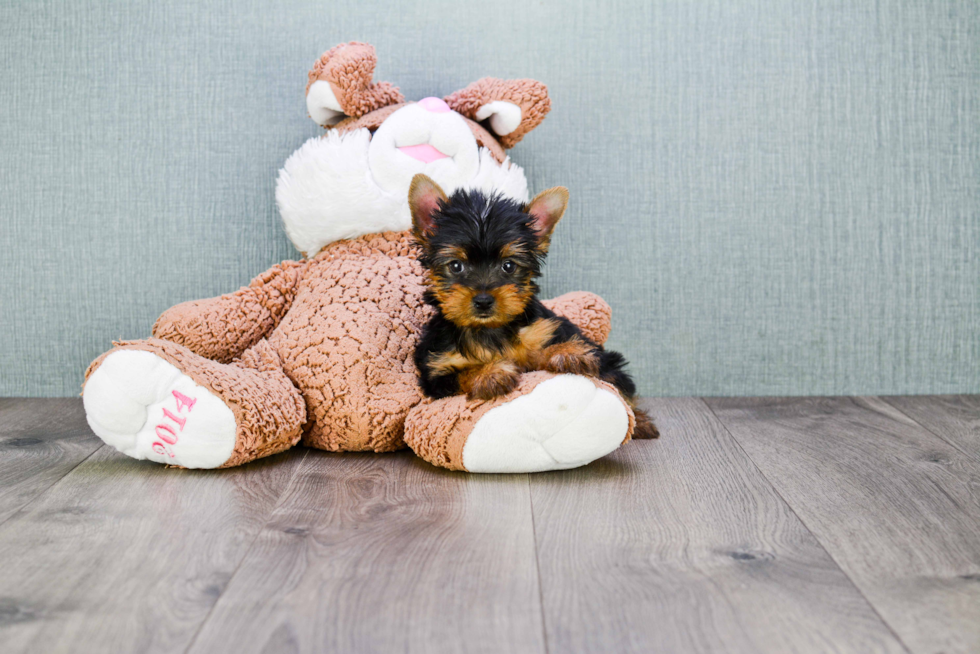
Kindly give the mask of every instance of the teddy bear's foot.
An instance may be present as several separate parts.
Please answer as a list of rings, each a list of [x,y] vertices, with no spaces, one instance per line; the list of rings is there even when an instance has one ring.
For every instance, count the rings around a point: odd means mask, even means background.
[[[587,464],[617,449],[626,437],[629,424],[628,414],[620,398],[612,392],[598,387],[589,379],[575,375],[561,375],[540,383],[531,393],[490,410],[475,425],[463,449],[463,465],[469,472],[534,472],[574,468]]]
[[[133,350],[120,350],[109,354],[87,380],[84,390],[83,399],[87,420],[93,431],[105,442],[130,457],[191,468],[217,468],[229,460],[236,445],[236,422],[233,412],[218,398],[168,362],[149,351]]]
[[[462,396],[427,402],[413,410],[406,423],[405,440],[419,456],[433,464],[451,469],[490,473],[518,473],[568,469],[585,465],[617,449],[628,437],[632,416],[627,404],[613,387],[596,379],[575,375],[555,375],[543,372],[524,374],[517,389],[508,395],[489,402],[468,401]]]

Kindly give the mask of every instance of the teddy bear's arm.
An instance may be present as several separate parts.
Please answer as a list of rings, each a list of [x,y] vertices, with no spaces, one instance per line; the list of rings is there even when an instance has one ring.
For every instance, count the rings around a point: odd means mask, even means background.
[[[508,80],[486,77],[444,98],[446,103],[455,111],[477,122],[490,118],[490,123],[503,147],[508,149],[514,146],[528,133],[540,124],[550,110],[550,101],[546,87],[543,83],[529,79]],[[493,120],[495,114],[500,114],[497,121]]]
[[[544,300],[543,304],[555,313],[568,319],[581,329],[585,336],[601,346],[608,338],[611,327],[611,307],[599,296],[589,292],[579,291],[565,294],[550,300]]]
[[[197,354],[222,363],[230,362],[273,330],[290,307],[306,268],[307,262],[286,261],[275,266],[253,279],[249,286],[243,287],[236,292],[209,299],[185,302],[166,310],[157,320],[153,328],[153,335],[185,346]]]

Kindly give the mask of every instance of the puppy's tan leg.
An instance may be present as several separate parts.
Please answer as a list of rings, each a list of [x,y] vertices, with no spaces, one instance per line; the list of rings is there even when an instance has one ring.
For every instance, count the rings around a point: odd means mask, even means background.
[[[488,400],[508,393],[516,387],[519,381],[519,371],[516,365],[510,361],[501,359],[469,369],[460,373],[459,378],[460,389],[464,391],[469,399],[477,399]]]
[[[599,358],[594,347],[580,339],[576,338],[569,341],[548,346],[541,351],[540,358],[544,369],[551,372],[589,375],[596,376],[599,372]]]

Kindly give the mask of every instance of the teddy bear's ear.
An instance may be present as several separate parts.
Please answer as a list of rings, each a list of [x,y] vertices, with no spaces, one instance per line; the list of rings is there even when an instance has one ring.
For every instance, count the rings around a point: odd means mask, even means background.
[[[539,240],[546,248],[553,230],[565,212],[569,198],[569,193],[566,187],[554,187],[538,194],[526,205],[525,210],[532,218],[532,225],[537,233]]]
[[[447,202],[447,196],[438,184],[424,174],[416,174],[411,181],[408,199],[413,222],[413,233],[419,242],[424,243],[435,233],[435,224],[434,215],[440,209],[440,205]]]
[[[403,102],[404,97],[397,88],[386,82],[373,83],[372,79],[376,63],[375,47],[365,43],[351,42],[338,45],[324,53],[309,72],[306,93],[307,107],[312,119],[324,127],[329,127],[346,117],[359,117],[377,109]]]
[[[484,78],[444,98],[446,103],[455,111],[477,122],[488,121],[489,127],[497,136],[503,148],[511,148],[542,121],[551,108],[546,85],[531,79],[505,80],[493,78]]]

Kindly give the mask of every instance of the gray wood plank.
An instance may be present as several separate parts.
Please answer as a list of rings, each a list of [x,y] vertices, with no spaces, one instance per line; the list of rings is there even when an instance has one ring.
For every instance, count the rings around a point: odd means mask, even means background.
[[[0,652],[168,652],[185,650],[244,556],[305,452],[287,453],[235,469],[215,471],[188,471],[132,460],[107,447],[98,451],[0,527]]]
[[[91,432],[85,422],[81,398],[42,399],[0,398],[0,525],[17,511],[45,491],[82,461],[102,446],[102,441]]]
[[[631,442],[613,454],[583,469],[532,476],[531,489],[548,644],[552,652],[897,652],[905,650],[861,594],[776,493],[700,399],[684,398],[644,402],[663,434],[661,440]]]
[[[975,458],[980,459],[980,395],[944,395],[942,396],[889,396],[881,398],[913,419],[928,430]]]
[[[931,433],[888,404],[876,398],[785,398],[708,399],[711,407],[756,464],[909,648],[915,652],[980,652],[980,469],[976,461]]]
[[[526,475],[480,476],[435,469],[407,452],[387,455],[311,453],[288,492],[204,626],[191,651],[427,652],[543,652],[544,648],[527,479]]]

